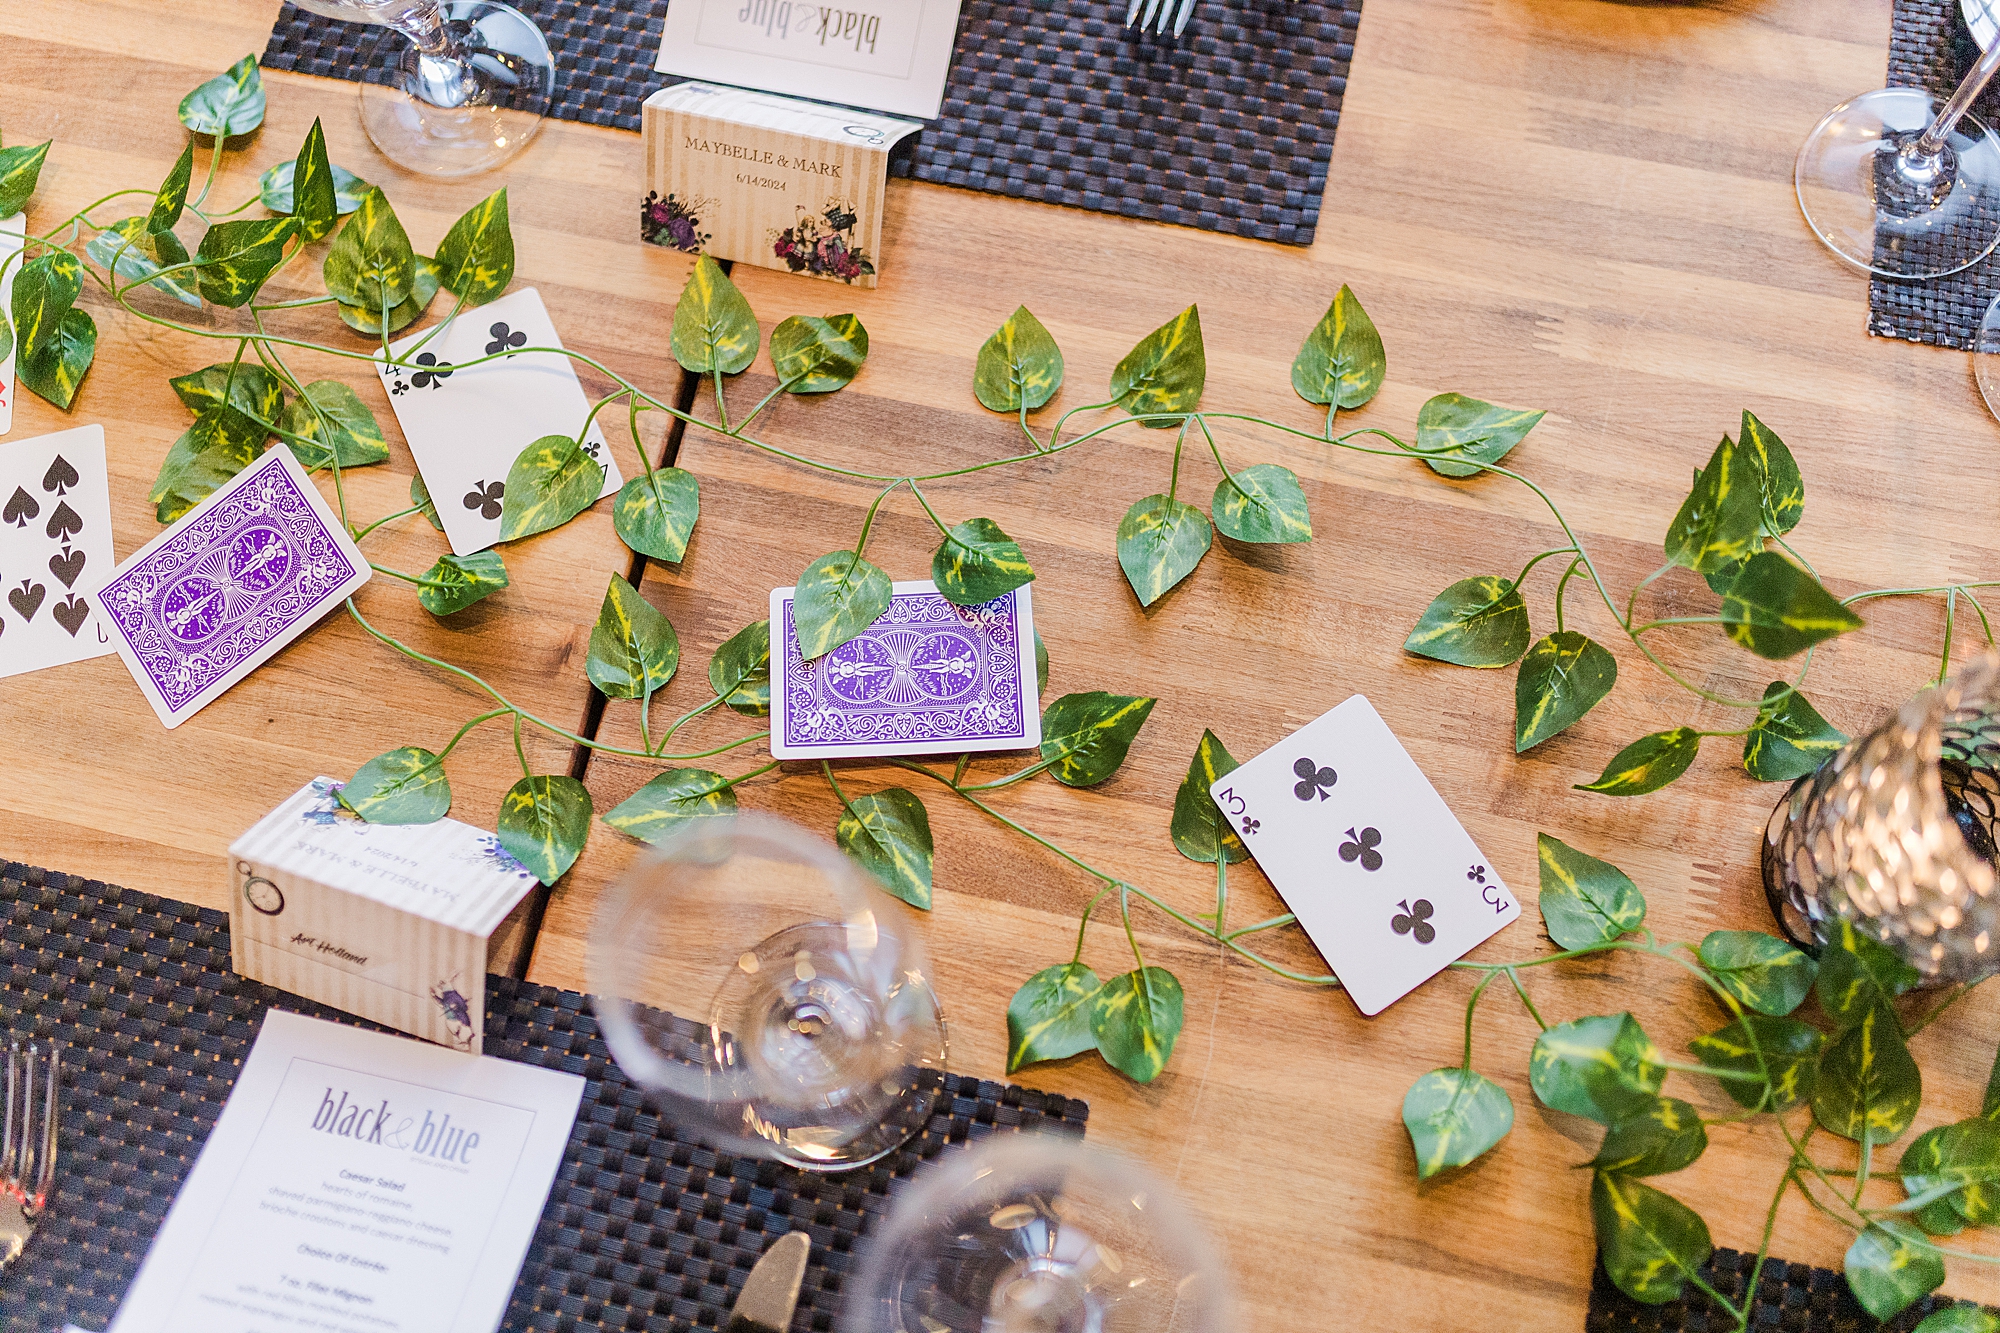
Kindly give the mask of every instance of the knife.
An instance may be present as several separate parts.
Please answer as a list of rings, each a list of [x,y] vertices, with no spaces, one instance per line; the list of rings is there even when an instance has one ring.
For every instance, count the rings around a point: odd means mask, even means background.
[[[810,1238],[806,1232],[793,1231],[783,1236],[758,1258],[732,1308],[724,1333],[789,1333],[810,1250]]]

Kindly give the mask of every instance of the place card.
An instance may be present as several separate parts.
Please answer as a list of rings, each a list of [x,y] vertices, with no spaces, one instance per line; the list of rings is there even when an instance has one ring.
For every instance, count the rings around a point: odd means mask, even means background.
[[[232,965],[239,974],[455,1049],[474,1053],[483,1050],[485,982],[493,935],[538,881],[502,847],[494,834],[448,818],[424,825],[369,824],[339,802],[340,782],[321,776],[303,787],[229,846]]]
[[[499,1327],[567,1145],[584,1089],[584,1078],[525,1064],[460,1054],[405,1039],[272,1009],[267,1015],[228,1099],[109,1329],[112,1333],[491,1333]]]
[[[813,102],[689,81],[658,91],[642,105],[647,194],[641,204],[641,238],[676,249],[871,288],[876,287],[889,152],[897,141],[922,127],[917,123]]]

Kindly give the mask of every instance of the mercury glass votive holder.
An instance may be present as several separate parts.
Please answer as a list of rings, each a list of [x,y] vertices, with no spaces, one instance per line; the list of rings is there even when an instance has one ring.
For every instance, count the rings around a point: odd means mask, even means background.
[[[1932,983],[1968,981],[2000,969],[2000,894],[1996,894],[1995,837],[2000,820],[2000,654],[1989,652],[1946,681],[1914,697],[1883,725],[1847,744],[1814,773],[1797,781],[1771,814],[1763,844],[1762,872],[1772,911],[1793,943],[1817,953],[1833,923],[1842,918],[1891,947]]]

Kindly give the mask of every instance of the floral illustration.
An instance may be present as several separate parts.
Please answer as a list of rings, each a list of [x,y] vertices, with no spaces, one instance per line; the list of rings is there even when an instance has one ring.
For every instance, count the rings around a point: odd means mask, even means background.
[[[851,207],[837,199],[831,199],[819,214],[803,214],[793,226],[774,234],[773,251],[793,273],[805,272],[818,276],[837,278],[850,283],[860,276],[876,274],[874,263],[855,243],[853,233],[859,218]]]
[[[447,1031],[457,1049],[469,1051],[477,1034],[473,1026],[468,999],[459,991],[460,975],[455,973],[447,980],[440,979],[431,989],[431,997],[440,1010]]]
[[[341,822],[361,822],[359,817],[341,803],[338,794],[345,784],[327,779],[314,779],[311,785],[315,800],[299,815],[302,822],[323,826]]]
[[[711,238],[710,233],[701,230],[699,214],[712,206],[714,200],[698,197],[683,199],[670,192],[663,201],[656,192],[649,192],[641,207],[641,236],[643,240],[691,253],[698,253]]]

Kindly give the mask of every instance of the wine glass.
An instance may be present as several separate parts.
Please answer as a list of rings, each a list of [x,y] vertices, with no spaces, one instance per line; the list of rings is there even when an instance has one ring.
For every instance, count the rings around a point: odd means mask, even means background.
[[[669,1120],[725,1151],[774,1157],[805,1170],[826,1171],[857,1167],[881,1157],[924,1128],[941,1091],[948,1039],[923,952],[899,906],[828,842],[782,819],[753,812],[694,818],[611,889],[592,923],[588,969],[602,1032],[621,1069],[660,1101]]]
[[[500,165],[526,147],[550,107],[554,85],[554,60],[543,34],[530,18],[499,0],[292,0],[297,7],[324,16],[382,26],[386,29],[365,53],[359,91],[361,120],[371,140],[386,157],[412,171],[441,178],[471,175]]]
[[[1926,90],[1892,87],[1865,93],[1838,106],[1819,123],[1800,150],[1795,167],[1795,188],[1804,216],[1818,237],[1844,261],[1884,277],[1913,280],[1957,273],[1986,257],[2000,240],[2000,138],[1968,109],[2000,67],[2000,42],[1994,42],[1941,108]]]
[[[867,1243],[843,1304],[841,1333],[1221,1333],[1236,1326],[1223,1270],[1209,1243],[1162,1183],[1112,1153],[1048,1134],[1000,1134],[937,1159],[898,1194],[883,1225]]]

